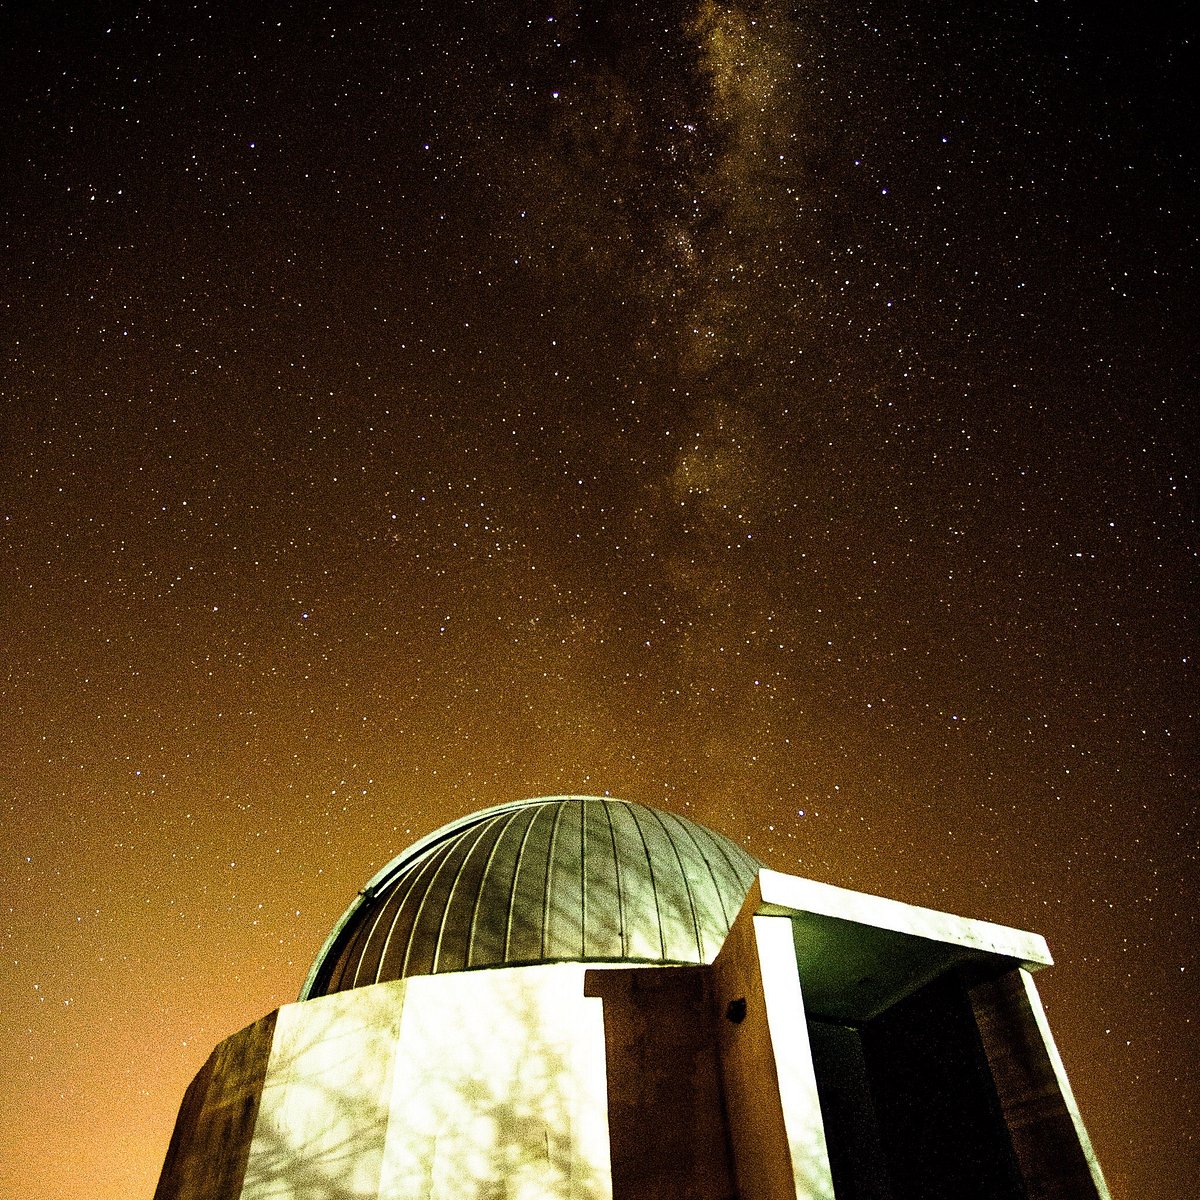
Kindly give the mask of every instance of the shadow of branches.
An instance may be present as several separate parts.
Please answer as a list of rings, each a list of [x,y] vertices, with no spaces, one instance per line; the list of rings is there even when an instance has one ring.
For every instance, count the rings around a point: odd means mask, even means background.
[[[240,1197],[244,1200],[367,1200],[379,1196],[433,1200],[605,1200],[610,1196],[602,1028],[598,1001],[584,997],[582,968],[554,964],[517,971],[483,971],[381,984],[290,1007],[281,1017]]]

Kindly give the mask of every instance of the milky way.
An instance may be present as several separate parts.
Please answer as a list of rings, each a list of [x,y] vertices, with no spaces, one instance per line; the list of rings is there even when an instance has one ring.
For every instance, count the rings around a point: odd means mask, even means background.
[[[964,12],[929,3],[406,4],[18,6],[6,16],[2,394],[4,939],[0,1193],[40,1200],[150,1196],[183,1090],[216,1041],[295,995],[331,924],[377,867],[438,824],[478,807],[535,794],[603,792],[676,810],[726,833],[778,869],[1042,932],[1058,959],[1039,985],[1114,1197],[1173,1200],[1195,1188],[1196,1156],[1194,498],[1185,417],[1195,405],[1196,179],[1184,85],[1192,46],[1181,20],[1150,5],[1134,24],[1061,3]]]

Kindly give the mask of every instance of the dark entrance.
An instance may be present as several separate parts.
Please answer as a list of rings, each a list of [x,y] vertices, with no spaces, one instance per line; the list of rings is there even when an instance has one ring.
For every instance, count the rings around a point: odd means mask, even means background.
[[[975,1020],[962,981],[948,975],[923,988],[870,1021],[855,1025],[811,1019],[809,1029],[823,1118],[837,1200],[1027,1200]]]

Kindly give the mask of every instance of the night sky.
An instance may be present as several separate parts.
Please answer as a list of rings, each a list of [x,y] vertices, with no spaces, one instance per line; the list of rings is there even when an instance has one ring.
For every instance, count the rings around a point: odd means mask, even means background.
[[[12,3],[3,16],[0,636],[3,962],[0,972],[0,1198],[120,1200],[151,1196],[184,1087],[218,1040],[295,995],[330,926],[373,871],[434,826],[481,806],[551,792],[607,793],[675,810],[730,835],[777,869],[1042,932],[1058,960],[1038,981],[1082,1110],[1117,1200],[1181,1200],[1198,1186],[1195,505],[1186,417],[1196,402],[1198,212],[1186,6],[1043,3],[478,3]]]

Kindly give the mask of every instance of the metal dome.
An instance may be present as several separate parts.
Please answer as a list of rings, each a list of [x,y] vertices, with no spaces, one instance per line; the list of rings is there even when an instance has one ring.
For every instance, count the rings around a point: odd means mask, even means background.
[[[728,839],[679,815],[610,798],[575,796],[532,799],[483,810],[446,825],[400,854],[371,880],[343,915],[314,963],[300,997],[306,999],[393,979],[477,968],[556,961],[623,961],[661,963],[706,963],[716,955],[761,863]]]

